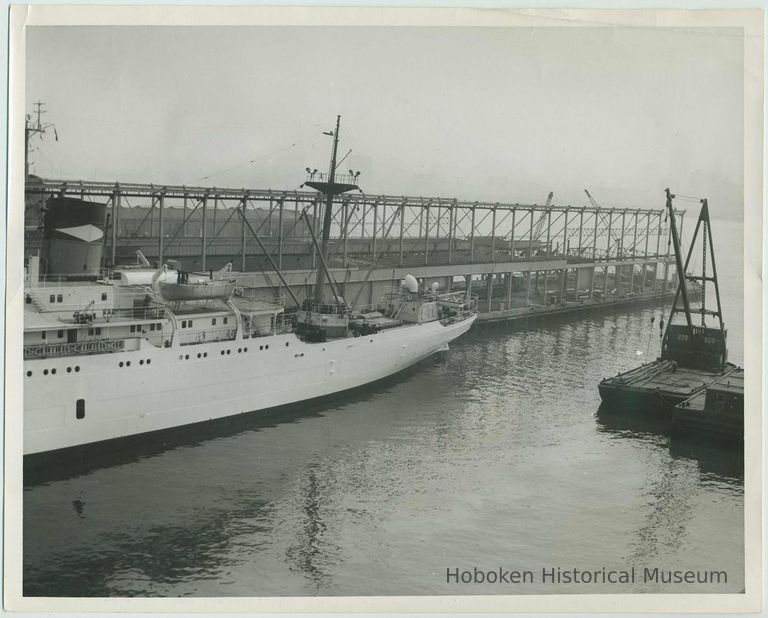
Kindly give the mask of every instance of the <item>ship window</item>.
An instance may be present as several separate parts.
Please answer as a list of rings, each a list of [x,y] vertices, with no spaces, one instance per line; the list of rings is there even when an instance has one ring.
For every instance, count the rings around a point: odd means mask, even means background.
[[[217,319],[215,318],[213,318],[211,324],[215,326],[217,323]]]
[[[107,293],[103,292],[101,295],[101,299],[102,301],[106,301],[107,299]]]
[[[46,332],[44,331],[42,332],[41,333],[41,337],[44,341],[46,338]]]
[[[29,304],[31,303],[31,298],[28,294],[26,297],[26,303]]]
[[[188,323],[188,327],[192,328],[193,324],[192,320],[189,320]]]
[[[94,330],[93,328],[89,328],[88,331],[88,335],[92,335],[94,334]]]
[[[228,324],[228,319],[229,318],[225,317],[223,319],[223,324]]]
[[[64,334],[64,331],[62,330],[58,330],[57,333],[57,337],[59,338],[63,338]]]
[[[153,331],[155,330],[155,324],[153,323],[151,324],[150,325],[150,330]]]
[[[76,402],[76,418],[80,420],[85,417],[85,403],[84,399],[78,399]]]
[[[54,296],[53,294],[49,296],[49,301],[50,303],[54,303],[55,301],[55,294]]]
[[[130,332],[134,333],[136,331],[136,327],[135,325],[131,325],[130,328]]]
[[[101,327],[97,327],[95,330],[96,335],[100,335],[102,330]]]
[[[62,294],[58,294],[57,297],[56,302],[60,302],[59,303],[63,302],[63,296]]]
[[[186,328],[186,320],[184,320],[183,322],[182,320],[181,326],[182,328]]]

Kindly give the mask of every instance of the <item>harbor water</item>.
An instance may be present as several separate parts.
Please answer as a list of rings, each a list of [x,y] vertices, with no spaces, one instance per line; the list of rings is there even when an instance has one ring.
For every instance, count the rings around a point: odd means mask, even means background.
[[[731,446],[670,437],[665,421],[599,411],[598,381],[656,357],[660,346],[658,322],[670,307],[648,305],[526,324],[476,326],[447,352],[382,383],[331,401],[308,404],[155,447],[93,461],[85,468],[56,470],[24,480],[24,594],[37,596],[245,596],[589,593],[602,592],[690,592],[739,593],[744,589],[743,452]],[[718,264],[731,361],[743,363],[741,223],[713,221]],[[500,571],[532,571],[533,582],[464,583],[448,576],[450,572]],[[542,577],[543,569],[598,571],[593,583],[552,581]],[[707,583],[664,582],[668,571],[727,574]],[[602,582],[598,573],[635,568],[635,582]]]

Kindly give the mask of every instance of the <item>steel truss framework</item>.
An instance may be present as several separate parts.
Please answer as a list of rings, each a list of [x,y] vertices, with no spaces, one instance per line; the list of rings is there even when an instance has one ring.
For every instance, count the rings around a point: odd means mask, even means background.
[[[622,260],[657,260],[670,255],[670,239],[664,209],[626,209],[591,206],[575,206],[473,202],[447,198],[360,194],[341,195],[335,200],[332,230],[333,253],[343,266],[362,263],[401,266],[409,264],[451,264],[542,259],[594,262]],[[324,207],[322,195],[315,192],[77,181],[47,180],[27,184],[28,199],[39,199],[41,204],[50,196],[59,195],[106,202],[109,208],[107,258],[116,263],[118,247],[128,239],[140,237],[159,262],[178,253],[183,246],[201,256],[204,270],[207,256],[229,251],[233,258],[240,257],[244,271],[247,256],[257,254],[264,245],[280,268],[290,268],[283,258],[288,255],[306,254],[314,269],[317,257],[304,224],[299,221],[303,212],[317,231]],[[680,230],[685,211],[676,210]],[[251,231],[265,241],[254,245]]]

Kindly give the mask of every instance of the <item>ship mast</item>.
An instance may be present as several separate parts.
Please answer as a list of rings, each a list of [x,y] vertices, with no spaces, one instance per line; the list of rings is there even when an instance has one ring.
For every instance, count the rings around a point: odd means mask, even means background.
[[[337,115],[335,131],[325,133],[333,136],[333,144],[329,171],[326,179],[314,180],[315,173],[306,168],[311,177],[304,184],[313,188],[326,196],[326,200],[320,246],[320,260],[324,267],[317,270],[314,292],[314,305],[323,305],[324,283],[326,278],[332,287],[330,271],[326,272],[328,260],[328,250],[333,211],[333,202],[336,195],[358,188],[356,182],[359,172],[346,178],[347,182],[336,183],[337,157],[341,115]]]
[[[327,264],[329,239],[332,217],[333,193],[329,191],[325,193],[326,197],[326,201],[321,238],[321,257]],[[336,164],[340,123],[340,115],[337,116],[336,128],[333,135],[333,140],[332,153],[328,178],[328,184],[332,186],[335,181]],[[314,298],[315,304],[322,304],[324,288],[324,276],[323,269],[318,268],[314,292]]]

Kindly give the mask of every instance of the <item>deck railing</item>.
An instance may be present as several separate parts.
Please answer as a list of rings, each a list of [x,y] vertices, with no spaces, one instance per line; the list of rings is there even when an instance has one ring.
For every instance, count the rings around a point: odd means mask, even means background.
[[[85,355],[126,351],[126,339],[108,340],[106,339],[94,341],[51,344],[36,344],[23,346],[24,359],[44,358],[53,357]]]

